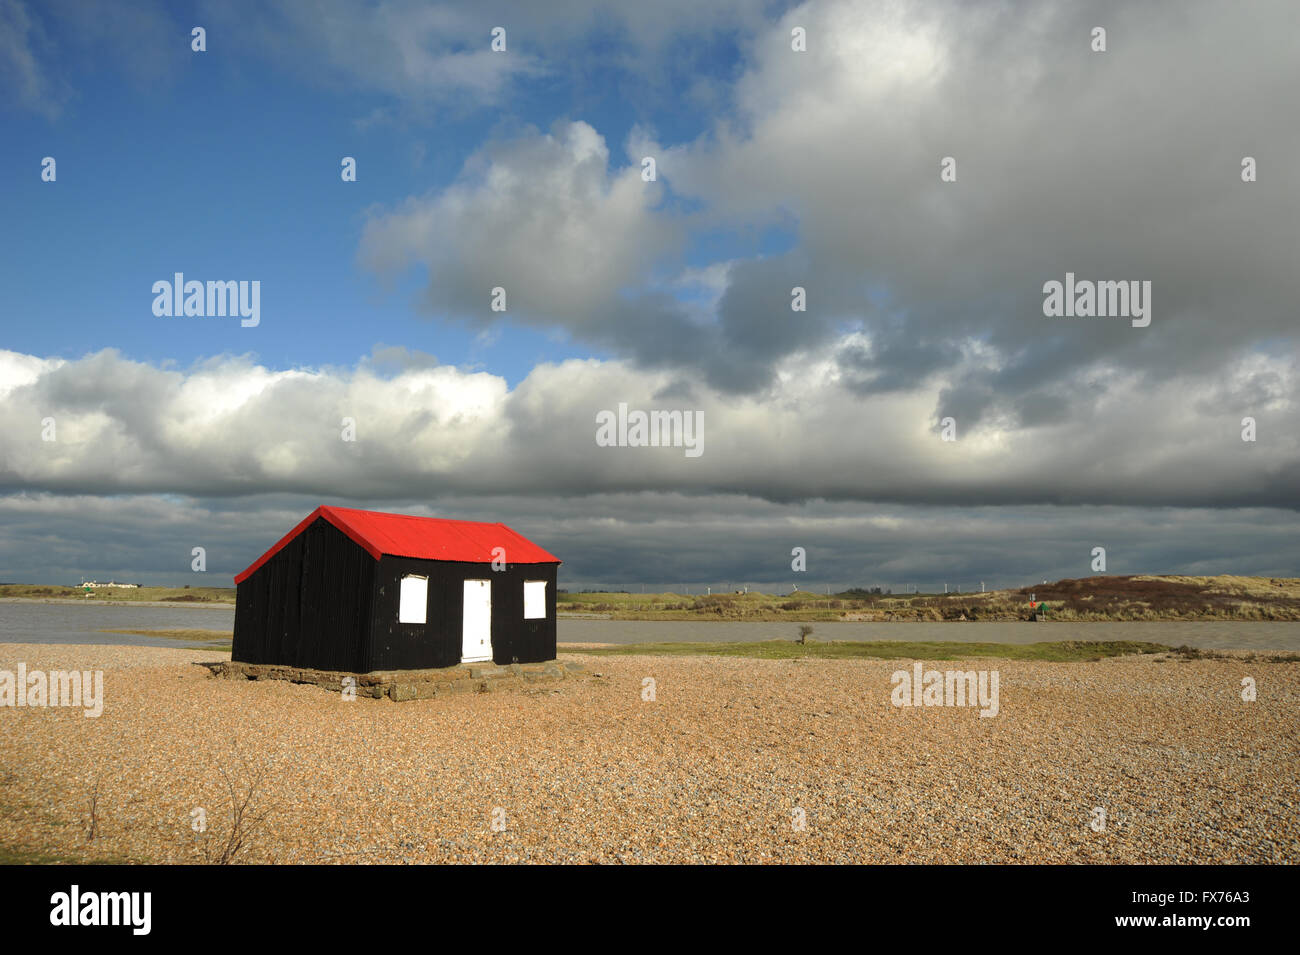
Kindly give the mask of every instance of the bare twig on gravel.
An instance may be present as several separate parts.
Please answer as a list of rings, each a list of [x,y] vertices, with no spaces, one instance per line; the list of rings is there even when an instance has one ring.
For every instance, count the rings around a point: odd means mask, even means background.
[[[99,780],[96,779],[90,805],[89,814],[89,821],[86,838],[88,842],[92,841],[96,838],[98,827],[97,809],[99,794]]]
[[[226,784],[230,804],[230,829],[224,841],[215,847],[210,838],[203,842],[203,855],[207,864],[230,865],[239,853],[265,823],[272,812],[270,808],[254,809],[254,801],[260,790],[266,767],[259,767],[254,773],[244,756],[236,754],[243,766],[244,772],[249,778],[249,783],[238,791],[229,771],[223,766],[218,767]]]

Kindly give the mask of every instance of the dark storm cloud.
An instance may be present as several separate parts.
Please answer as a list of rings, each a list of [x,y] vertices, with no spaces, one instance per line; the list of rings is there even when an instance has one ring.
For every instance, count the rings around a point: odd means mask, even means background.
[[[895,20],[883,4],[812,4],[785,19],[806,25],[815,39],[805,61],[769,43],[748,78],[749,125],[745,133],[677,148],[673,187],[704,202],[723,223],[768,215],[776,205],[795,210],[812,302],[823,285],[842,289],[853,275],[888,293],[889,310],[861,309],[866,334],[886,341],[854,368],[863,382],[925,376],[935,371],[939,341],[979,340],[998,353],[1000,367],[979,372],[1011,403],[1016,392],[1114,364],[1156,380],[1194,368],[1211,374],[1244,350],[1275,339],[1294,354],[1300,274],[1293,266],[1300,193],[1282,169],[1249,185],[1240,179],[1242,156],[1290,157],[1300,144],[1295,124],[1286,121],[1288,91],[1300,85],[1300,61],[1289,52],[1287,5],[1257,4],[1250,11],[1206,3],[1171,5],[924,5]],[[1045,319],[1042,284],[1069,271],[1081,278],[1151,280],[1155,317],[1147,330],[1106,319]],[[1088,33],[1097,23],[1108,27],[1109,51],[1091,53]],[[875,53],[896,64],[897,76],[873,79]],[[939,159],[956,158],[958,181],[939,182]],[[963,365],[955,349],[941,358],[955,372]]]
[[[946,394],[973,400],[958,411],[972,425],[989,416],[1014,424],[1027,395],[1068,387],[1085,396],[1090,380],[1118,369],[1157,383],[1182,372],[1214,375],[1255,347],[1295,356],[1300,272],[1293,267],[1300,199],[1283,164],[1300,146],[1288,96],[1300,83],[1287,3],[1253,4],[1249,14],[1221,4],[933,4],[829,3],[808,3],[747,37],[747,70],[737,84],[738,112],[692,143],[656,145],[643,134],[625,159],[611,158],[600,131],[580,122],[488,147],[469,165],[463,182],[372,219],[361,252],[376,269],[414,260],[429,269],[428,307],[491,322],[481,291],[493,276],[506,276],[522,322],[561,328],[650,368],[678,369],[728,393],[757,393],[770,386],[783,358],[825,346],[836,328],[857,325],[868,341],[841,351],[839,364],[849,386],[864,396],[943,376],[964,382]],[[738,231],[791,221],[797,244],[789,253],[726,262],[725,285],[705,315],[666,300],[654,287],[694,230]],[[1152,326],[1138,330],[1122,319],[1053,319],[1043,316],[1043,284],[1071,272],[1081,279],[1151,281]],[[661,183],[642,183],[635,164],[644,150],[658,156]],[[803,25],[812,39],[806,55],[789,50],[789,27]],[[1242,183],[1239,162],[1248,154],[1262,162],[1259,182]],[[1097,24],[1108,30],[1108,51],[1092,53],[1089,34]],[[809,311],[790,312],[791,287],[807,288]],[[957,182],[939,182],[939,160],[956,158]],[[971,343],[989,351],[992,360],[972,364]],[[683,214],[669,196],[695,200],[696,210]]]
[[[704,507],[699,498],[669,493],[589,497],[424,497],[393,501],[272,494],[236,500],[145,496],[114,499],[33,495],[1,497],[0,581],[75,583],[87,578],[114,578],[149,584],[231,586],[231,579],[320,503],[381,507],[400,512],[504,522],[561,557],[560,586],[638,589],[642,583],[700,591],[704,586],[749,585],[777,591],[865,586],[978,589],[1032,584],[1039,580],[1090,575],[1093,546],[1106,547],[1109,573],[1217,573],[1228,567],[1241,574],[1288,575],[1300,564],[1300,518],[1267,510],[1214,511],[1187,509],[1081,508],[1064,512],[1054,508],[968,509],[845,505],[817,502],[791,509],[739,496],[714,495]],[[791,549],[806,549],[807,573],[791,571]],[[192,549],[205,548],[208,571],[192,571]]]

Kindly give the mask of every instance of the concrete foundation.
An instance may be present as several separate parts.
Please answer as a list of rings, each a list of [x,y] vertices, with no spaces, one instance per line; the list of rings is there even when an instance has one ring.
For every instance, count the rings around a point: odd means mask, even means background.
[[[436,669],[381,671],[360,674],[265,664],[252,664],[233,661],[205,663],[215,677],[239,680],[282,680],[295,683],[315,685],[333,692],[342,692],[345,680],[352,679],[357,696],[398,701],[433,698],[454,693],[483,692],[542,682],[552,682],[589,675],[584,666],[575,662],[550,661],[543,663],[519,664],[500,666],[490,663],[465,665]]]

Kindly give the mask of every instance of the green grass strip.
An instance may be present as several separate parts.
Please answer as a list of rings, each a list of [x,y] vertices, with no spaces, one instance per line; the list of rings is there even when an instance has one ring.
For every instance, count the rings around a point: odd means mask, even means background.
[[[733,656],[766,659],[888,659],[949,660],[981,657],[1059,662],[1090,661],[1116,656],[1167,652],[1172,648],[1157,643],[1122,641],[1067,641],[1024,644],[911,641],[813,642],[803,645],[793,641],[769,640],[758,642],[732,643],[643,643],[570,651],[600,655]]]

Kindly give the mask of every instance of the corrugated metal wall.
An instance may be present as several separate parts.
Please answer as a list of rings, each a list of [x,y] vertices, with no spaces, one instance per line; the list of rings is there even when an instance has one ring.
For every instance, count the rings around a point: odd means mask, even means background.
[[[323,519],[317,520],[238,586],[232,659],[243,662],[276,664],[363,673],[375,563],[364,550]]]
[[[368,670],[381,670],[452,666],[461,662],[463,583],[465,579],[484,579],[492,581],[492,639],[494,662],[501,664],[549,661],[556,656],[555,595],[557,564],[509,565],[504,571],[493,571],[490,564],[427,561],[386,556],[380,560],[375,574],[371,649],[367,658]],[[400,580],[404,574],[417,574],[429,577],[427,620],[425,625],[398,623]],[[547,580],[547,618],[526,621],[523,617],[523,581],[528,580]]]

